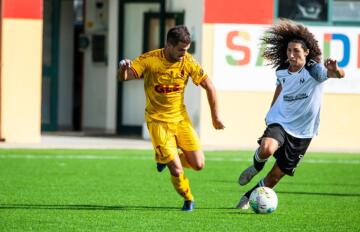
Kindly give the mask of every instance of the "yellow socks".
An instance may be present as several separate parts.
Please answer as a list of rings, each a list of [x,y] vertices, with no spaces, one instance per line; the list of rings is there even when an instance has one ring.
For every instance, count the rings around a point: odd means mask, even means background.
[[[188,162],[185,155],[183,154],[185,153],[179,153],[179,157],[182,165],[184,169],[185,168],[192,168]]]
[[[180,177],[171,176],[171,180],[174,187],[177,192],[186,200],[194,201],[193,200],[193,196],[190,190],[190,186],[188,178],[186,177],[184,173],[182,173],[178,176]],[[185,155],[183,153],[179,153],[179,157],[183,168],[192,168],[188,162]]]
[[[194,201],[193,200],[194,198],[190,190],[189,180],[188,179],[184,174],[185,173],[182,173],[178,176],[180,177],[171,176],[171,180],[174,187],[177,192],[186,200]]]

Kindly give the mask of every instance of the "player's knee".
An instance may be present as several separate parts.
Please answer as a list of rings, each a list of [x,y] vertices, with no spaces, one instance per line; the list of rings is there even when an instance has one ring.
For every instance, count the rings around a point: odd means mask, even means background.
[[[174,162],[170,162],[169,164],[168,162],[168,167],[170,172],[172,176],[178,176],[183,172],[183,168],[181,166],[177,165],[178,164]]]
[[[270,143],[264,143],[263,145],[262,143],[260,154],[261,158],[266,158],[274,154],[276,150],[277,147],[274,146]]]
[[[193,168],[195,171],[199,171],[203,169],[205,167],[205,163],[203,162],[199,162],[201,163],[196,163]]]
[[[182,172],[183,174],[183,170],[178,168],[174,168],[176,169],[170,169],[170,172],[172,176],[176,176],[177,178]]]

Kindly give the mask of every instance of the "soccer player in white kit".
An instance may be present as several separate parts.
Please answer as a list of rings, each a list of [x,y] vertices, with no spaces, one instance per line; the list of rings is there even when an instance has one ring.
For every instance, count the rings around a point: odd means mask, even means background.
[[[266,176],[256,185],[242,196],[236,208],[247,209],[250,195],[255,188],[262,186],[273,188],[281,179],[285,175],[293,176],[296,168],[300,161],[303,157],[313,137],[317,134],[323,91],[323,84],[329,78],[344,78],[344,70],[337,66],[337,61],[329,58],[325,60],[324,64],[320,64],[321,56],[321,51],[313,34],[303,25],[287,20],[283,20],[269,29],[262,39],[262,42],[266,45],[263,56],[273,67],[277,67],[276,72],[276,87],[270,109],[266,116],[266,123],[267,127],[262,136],[258,141],[260,146],[257,148],[253,157],[253,164],[242,172],[239,178],[239,185],[246,185],[258,173],[262,170],[269,157],[273,155],[276,159],[275,164]]]

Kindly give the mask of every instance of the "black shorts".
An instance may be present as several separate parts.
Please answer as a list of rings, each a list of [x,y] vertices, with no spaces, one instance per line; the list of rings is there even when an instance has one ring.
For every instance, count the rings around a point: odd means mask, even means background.
[[[259,137],[258,143],[261,144],[261,139],[265,137],[273,138],[278,141],[279,147],[274,154],[275,159],[276,157],[276,162],[280,169],[286,174],[292,176],[294,175],[296,167],[297,167],[300,161],[304,156],[307,149],[312,139],[310,138],[298,138],[294,137],[289,134],[283,129],[281,125],[277,124],[269,124],[260,139]]]

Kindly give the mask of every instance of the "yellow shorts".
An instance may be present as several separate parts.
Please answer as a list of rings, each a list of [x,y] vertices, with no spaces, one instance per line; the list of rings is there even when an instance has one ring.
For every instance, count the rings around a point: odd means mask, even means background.
[[[185,120],[175,123],[169,123],[157,121],[152,121],[147,123],[148,130],[151,137],[153,146],[155,151],[155,158],[158,163],[167,163],[173,160],[178,153],[178,148],[188,151],[196,151],[201,149],[201,147],[199,139],[189,120]]]

